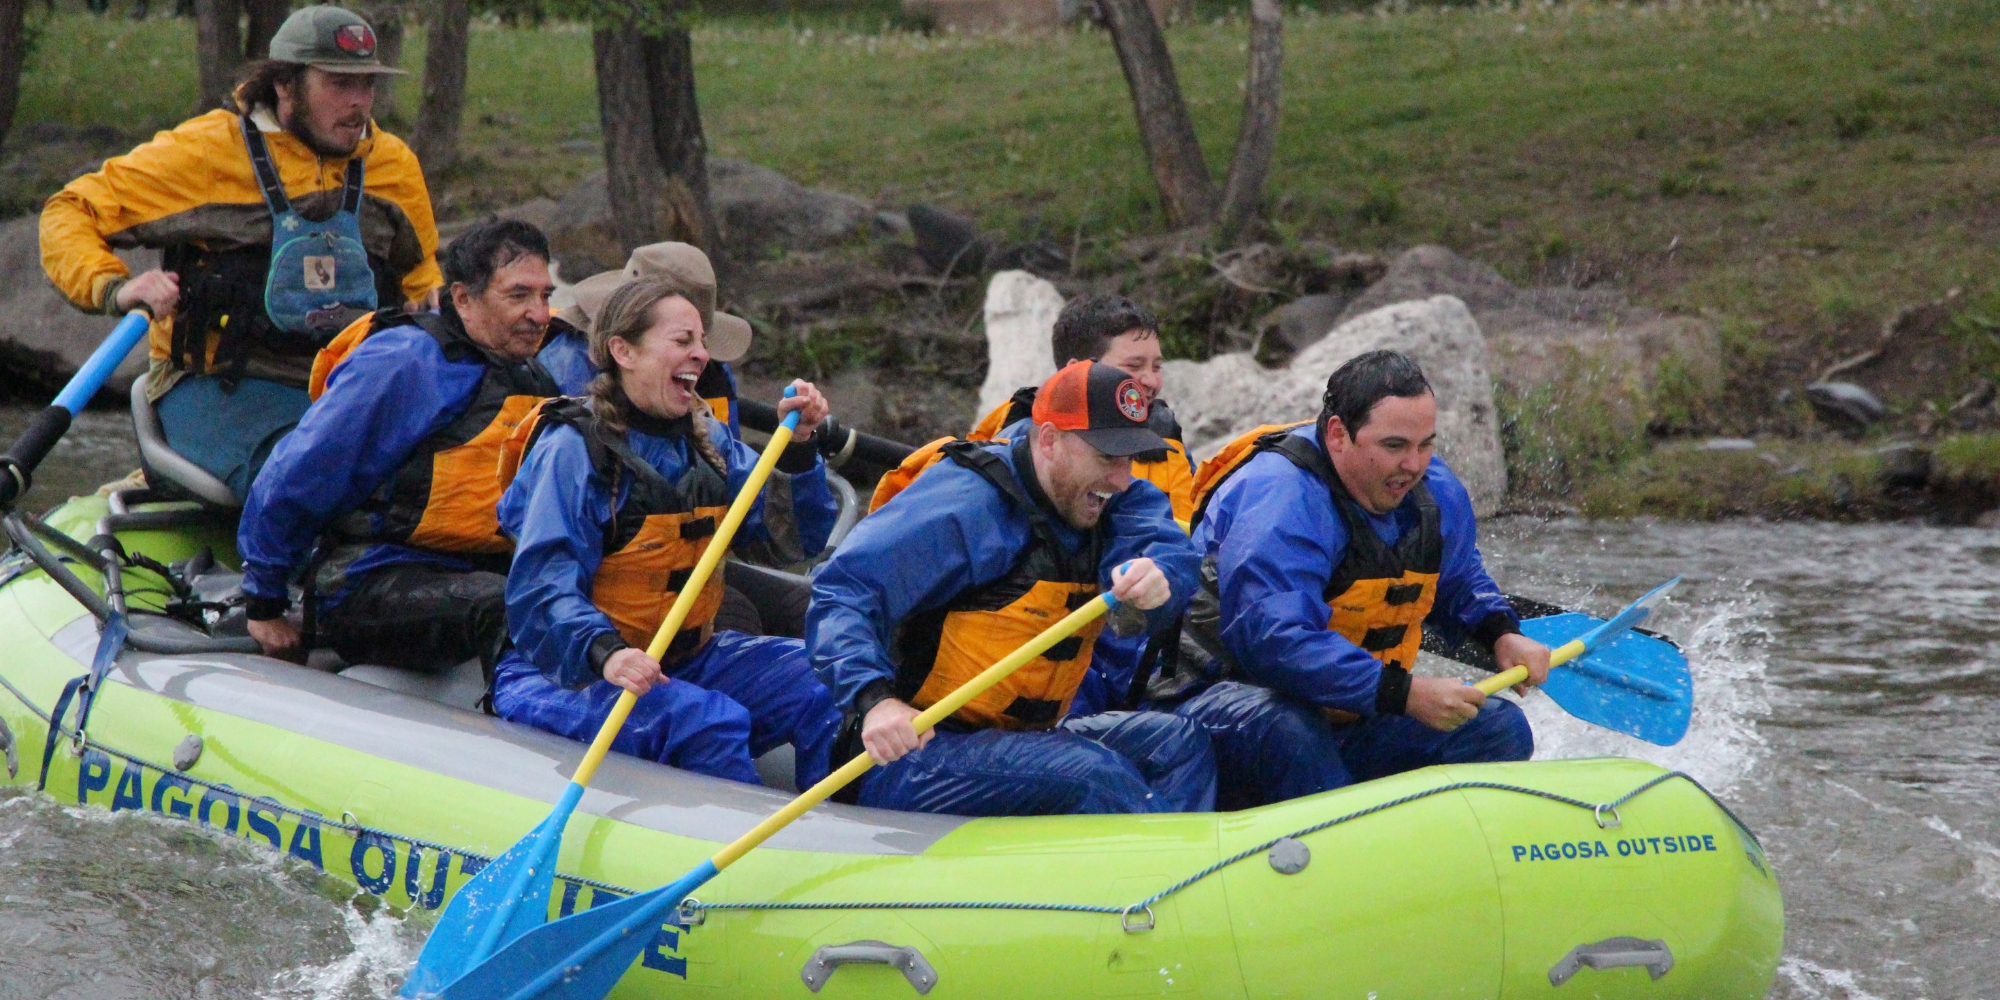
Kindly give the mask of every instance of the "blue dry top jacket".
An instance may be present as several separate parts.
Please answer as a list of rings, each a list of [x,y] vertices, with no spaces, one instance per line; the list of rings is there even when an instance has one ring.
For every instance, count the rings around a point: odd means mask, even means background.
[[[1319,706],[1373,715],[1383,662],[1327,627],[1330,614],[1324,591],[1348,548],[1347,529],[1326,486],[1282,455],[1270,451],[1251,458],[1216,489],[1192,538],[1198,550],[1215,561],[1220,603],[1220,633],[1227,650],[1253,682]],[[1484,568],[1476,543],[1477,526],[1468,492],[1441,459],[1432,458],[1425,480],[1438,508],[1444,547],[1436,601],[1426,623],[1457,639],[1470,634],[1492,614],[1513,615],[1509,603]],[[1418,523],[1415,501],[1409,498],[1387,516],[1364,513],[1377,536],[1389,547]],[[1309,422],[1292,433],[1318,444],[1315,426]]]
[[[254,598],[286,599],[288,581],[304,563],[325,528],[361,505],[407,460],[418,444],[462,414],[480,387],[488,367],[476,356],[450,361],[433,336],[414,325],[382,330],[363,341],[329,376],[324,393],[307,410],[294,430],[277,444],[247,496],[237,534],[246,594]],[[470,570],[471,562],[455,556],[399,544],[375,544],[368,549],[345,571],[349,580],[397,563],[423,562]],[[321,593],[325,605],[337,604],[342,593]]]
[[[530,450],[497,509],[502,530],[515,540],[516,548],[506,590],[509,635],[551,682],[573,689],[599,679],[590,666],[588,651],[598,636],[615,631],[612,621],[592,603],[593,582],[604,556],[604,538],[615,510],[606,482],[593,470],[582,435],[573,426],[550,426]],[[823,549],[838,516],[838,503],[828,487],[824,462],[814,453],[811,467],[791,474],[775,469],[736,535],[734,545],[773,539],[774,518],[767,517],[770,502],[788,503],[789,513],[777,535],[796,533],[797,558],[809,557]],[[629,448],[668,480],[677,482],[697,460],[684,436],[657,436],[632,429],[625,435]],[[726,464],[730,493],[739,492],[760,455],[715,421],[701,421]],[[621,479],[617,504],[623,505],[631,480]]]
[[[863,689],[880,680],[893,684],[898,670],[890,654],[897,626],[911,615],[938,608],[966,589],[996,580],[1008,574],[1032,541],[1030,518],[976,472],[947,459],[929,467],[887,505],[860,521],[816,577],[805,637],[815,670],[832,691],[836,706],[851,707]],[[1112,528],[1100,564],[1100,587],[1109,592],[1112,571],[1123,562],[1150,557],[1168,577],[1172,597],[1145,615],[1147,631],[1156,632],[1179,618],[1195,589],[1199,563],[1190,541],[1173,520],[1170,500],[1149,482],[1137,481],[1109,502],[1102,515]],[[1087,538],[1048,510],[1060,542],[1071,552],[1081,549]],[[1009,446],[989,448],[1021,479]]]

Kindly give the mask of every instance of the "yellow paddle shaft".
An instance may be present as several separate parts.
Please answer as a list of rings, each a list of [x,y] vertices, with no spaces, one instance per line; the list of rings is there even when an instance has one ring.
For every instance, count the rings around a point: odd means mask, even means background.
[[[1030,661],[1107,611],[1110,605],[1104,595],[1099,595],[919,714],[912,722],[918,735],[929,730]],[[874,759],[864,751],[710,858],[719,872],[872,768]]]
[[[647,648],[648,655],[656,661],[663,656],[689,614],[705,585],[726,553],[735,533],[759,495],[768,476],[793,436],[792,427],[781,424],[772,434],[768,443]],[[627,689],[615,703],[571,780],[587,786],[636,702],[638,696]]]
[[[1516,666],[1478,682],[1474,686],[1485,694],[1490,695],[1527,679],[1529,669],[1525,666]],[[1574,639],[1553,651],[1551,655],[1550,666],[1555,667],[1574,659],[1588,650],[1581,639]]]

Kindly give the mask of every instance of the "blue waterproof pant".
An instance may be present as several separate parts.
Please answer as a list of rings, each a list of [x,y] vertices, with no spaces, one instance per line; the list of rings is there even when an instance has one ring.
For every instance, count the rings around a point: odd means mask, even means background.
[[[752,784],[760,783],[752,759],[784,743],[794,745],[798,786],[805,789],[828,773],[830,748],[842,721],[829,693],[812,670],[800,640],[718,631],[694,658],[670,672],[670,681],[641,696],[612,746],[613,750],[695,772]],[[511,648],[496,667],[494,707],[499,716],[584,742],[592,740],[622,689],[601,680],[574,692],[551,683],[524,655]]]
[[[927,746],[865,776],[857,799],[861,805],[909,811],[975,816],[1001,816],[1212,811],[1216,793],[1215,762],[1204,733],[1190,721],[1155,712],[1113,712],[1067,720],[1051,731],[1015,732],[993,729],[965,732],[939,731]]]
[[[305,390],[262,379],[246,378],[237,380],[231,389],[222,380],[210,375],[185,375],[154,404],[168,447],[222,481],[242,500],[277,442],[294,428],[310,403]]]
[[[1533,753],[1533,738],[1528,722],[1516,703],[1490,697],[1475,718],[1447,733],[1402,715],[1374,715],[1346,725],[1332,725],[1317,707],[1257,685],[1223,681],[1175,708],[1177,715],[1199,722],[1210,736],[1217,762],[1219,808],[1234,810],[1287,800],[1430,765],[1525,760]]]

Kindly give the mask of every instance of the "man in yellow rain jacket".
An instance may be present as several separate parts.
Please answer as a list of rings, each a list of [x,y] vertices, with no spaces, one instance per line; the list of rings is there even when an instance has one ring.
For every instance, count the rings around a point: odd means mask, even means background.
[[[55,286],[79,308],[114,315],[142,306],[152,312],[150,390],[169,446],[222,480],[242,499],[272,446],[298,421],[308,402],[305,387],[315,352],[355,318],[380,306],[433,302],[441,280],[435,257],[437,237],[428,193],[417,159],[402,141],[379,130],[371,118],[376,75],[397,72],[376,59],[376,35],[364,19],[339,7],[310,6],[291,14],[271,41],[271,59],[253,65],[236,93],[236,107],[197,116],[74,181],[47,202],[39,226],[44,269]],[[112,248],[163,249],[162,267],[133,276]]]

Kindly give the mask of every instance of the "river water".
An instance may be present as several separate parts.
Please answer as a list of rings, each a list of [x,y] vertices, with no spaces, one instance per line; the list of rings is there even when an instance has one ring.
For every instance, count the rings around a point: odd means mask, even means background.
[[[1662,749],[1580,725],[1537,694],[1527,702],[1542,757],[1634,755],[1689,772],[1721,795],[1761,836],[1784,886],[1788,925],[1786,955],[1771,996],[1788,1000],[2000,997],[2000,811],[2000,531],[1904,525],[1602,523],[1511,518],[1489,524],[1483,544],[1493,572],[1510,591],[1607,614],[1674,574],[1687,578],[1655,622],[1690,654],[1698,708],[1687,740]],[[306,868],[145,815],[64,808],[34,794],[0,791],[0,1000],[252,997],[335,999],[389,996],[421,944],[421,931]],[[35,490],[35,506],[123,475],[137,464],[122,417],[91,413],[55,454]],[[0,440],[10,440],[27,411],[0,408]]]

